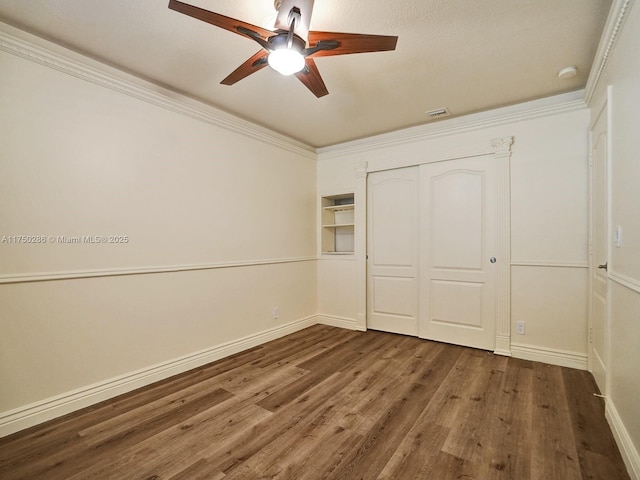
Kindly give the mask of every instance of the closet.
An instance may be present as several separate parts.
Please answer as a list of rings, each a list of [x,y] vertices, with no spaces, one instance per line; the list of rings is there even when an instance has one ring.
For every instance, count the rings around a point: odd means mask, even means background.
[[[496,349],[496,305],[498,300],[496,286],[499,262],[509,261],[499,256],[498,234],[504,220],[499,218],[499,177],[498,164],[493,154],[473,157],[372,172],[367,176],[367,328],[397,333],[489,350]]]

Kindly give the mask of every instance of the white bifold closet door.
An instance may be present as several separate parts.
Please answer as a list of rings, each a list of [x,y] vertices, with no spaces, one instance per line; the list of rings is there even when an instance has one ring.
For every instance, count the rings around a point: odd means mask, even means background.
[[[497,237],[497,171],[493,155],[435,163],[414,167],[371,173],[368,180],[368,328],[407,334],[444,342],[492,350],[495,346],[495,330],[496,298],[494,257]]]

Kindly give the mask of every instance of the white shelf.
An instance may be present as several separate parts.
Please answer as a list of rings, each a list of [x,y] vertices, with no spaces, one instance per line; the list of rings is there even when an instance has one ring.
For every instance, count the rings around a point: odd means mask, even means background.
[[[343,194],[321,197],[321,222],[322,231],[320,236],[321,252],[324,255],[354,255],[354,242],[355,222],[354,218],[355,210],[355,205],[353,192]]]
[[[323,207],[324,210],[329,211],[344,211],[353,210],[355,206],[354,204],[348,204],[344,205],[340,205],[330,206]]]

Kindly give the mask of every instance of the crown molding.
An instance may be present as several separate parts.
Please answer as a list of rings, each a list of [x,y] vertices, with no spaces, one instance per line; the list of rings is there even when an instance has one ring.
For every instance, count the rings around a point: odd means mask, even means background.
[[[605,69],[612,54],[613,50],[622,30],[623,23],[626,19],[634,1],[635,0],[614,0],[611,7],[599,44],[585,89],[584,99],[586,104],[590,105],[594,94],[599,84]]]
[[[433,124],[422,125],[388,133],[318,149],[318,160],[359,153],[446,136],[468,132],[528,120],[569,112],[586,108],[583,91],[580,90],[559,95],[483,112],[463,116],[441,121]]]
[[[58,71],[160,107],[216,126],[242,135],[292,152],[311,159],[317,159],[315,148],[256,124],[227,113],[212,106],[117,69],[1,22],[0,23],[0,50]]]

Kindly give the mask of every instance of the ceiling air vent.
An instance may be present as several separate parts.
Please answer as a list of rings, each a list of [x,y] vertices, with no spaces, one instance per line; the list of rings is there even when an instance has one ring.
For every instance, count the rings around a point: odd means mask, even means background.
[[[433,119],[438,118],[449,116],[451,115],[450,111],[445,107],[426,112],[429,118]]]

